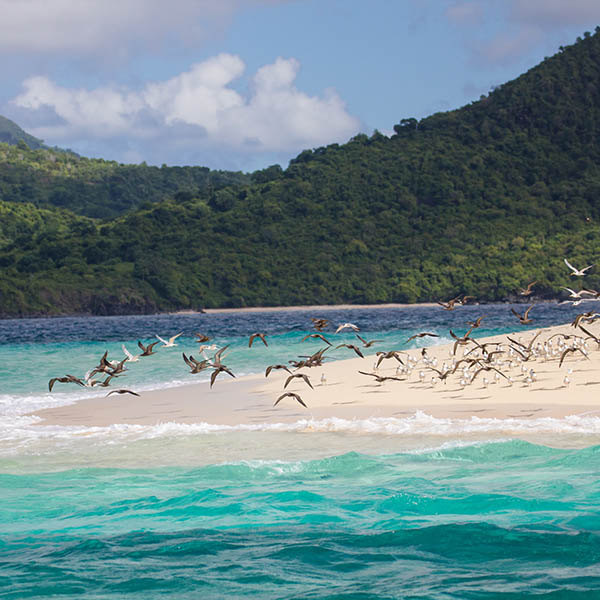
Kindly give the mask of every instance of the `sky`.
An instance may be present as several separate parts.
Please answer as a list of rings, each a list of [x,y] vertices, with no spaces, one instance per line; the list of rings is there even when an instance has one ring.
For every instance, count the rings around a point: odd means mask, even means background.
[[[358,133],[372,134],[376,130],[389,136],[402,118],[422,118],[434,113],[460,108],[531,68],[600,24],[600,0],[168,0],[0,0],[0,113],[49,144],[71,149],[83,155],[131,163],[207,166],[213,169],[252,171],[277,163],[284,167],[303,150],[347,141]]]

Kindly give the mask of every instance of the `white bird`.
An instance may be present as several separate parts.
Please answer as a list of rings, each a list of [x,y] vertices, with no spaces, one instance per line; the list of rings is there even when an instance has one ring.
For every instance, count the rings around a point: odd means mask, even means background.
[[[566,258],[565,257],[564,262],[573,272],[569,274],[572,276],[584,276],[586,271],[594,266],[594,264],[588,266],[580,270],[574,267],[570,264]]]
[[[173,342],[184,332],[181,332],[171,337],[170,337],[168,341],[159,336],[159,335],[155,334],[155,336],[163,345],[163,347],[172,347],[178,345]]]
[[[127,358],[128,362],[137,362],[139,359],[139,355],[132,355],[122,343],[122,349]]]
[[[564,289],[569,292],[570,296],[568,297],[576,299],[582,299],[582,294],[591,294],[589,291],[585,290],[578,291],[578,292],[567,287],[561,286],[561,289]]]
[[[346,323],[339,325],[335,333],[338,333],[344,329],[351,329],[354,331],[360,331],[359,327],[351,323]]]

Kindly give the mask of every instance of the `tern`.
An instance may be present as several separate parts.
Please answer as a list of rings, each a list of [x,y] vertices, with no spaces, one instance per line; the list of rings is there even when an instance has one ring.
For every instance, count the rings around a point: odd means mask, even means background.
[[[268,345],[265,338],[266,334],[264,333],[254,333],[250,335],[248,347],[252,347],[252,345],[255,339],[258,338],[262,341],[265,346],[269,346]]]
[[[341,344],[335,347],[338,349],[342,347],[346,347],[354,351],[359,357],[364,358],[364,356],[358,347],[352,344]]]
[[[413,339],[420,338],[427,336],[434,337],[439,337],[439,335],[434,333],[426,332],[422,332],[414,335],[408,338],[405,342],[405,344],[413,340]]]
[[[129,394],[134,395],[139,397],[141,395],[140,394],[130,390],[126,389],[115,389],[117,390],[112,390],[104,397],[108,397],[112,394]]]
[[[137,362],[139,359],[140,355],[132,355],[127,349],[123,343],[122,345],[122,349],[127,358],[128,362]]]
[[[314,389],[313,386],[310,381],[309,377],[305,374],[297,373],[298,374],[293,374],[288,377],[284,385],[284,389],[287,388],[288,384],[294,379],[299,378],[303,379],[308,386],[312,389]]]
[[[586,271],[594,266],[594,264],[592,264],[582,269],[578,269],[574,267],[570,264],[566,258],[565,257],[564,261],[567,266],[572,270],[571,276],[585,276]]]
[[[183,331],[169,338],[169,340],[166,340],[159,336],[160,335],[155,334],[155,337],[164,345],[161,347],[173,347],[177,345],[175,341],[178,337],[182,335]]]
[[[333,345],[321,334],[309,334],[305,336],[304,336],[301,341],[302,342],[308,339],[308,338],[315,339],[320,339],[326,343],[330,346]]]
[[[529,283],[526,288],[522,288],[519,293],[519,295],[526,296],[530,296],[533,292],[533,287],[537,282],[538,281],[534,281],[530,283]]]
[[[146,346],[143,345],[141,341],[138,340],[138,345],[142,351],[142,354],[140,354],[140,357],[143,357],[151,355],[156,353],[153,349],[159,342],[159,341],[151,343]]]
[[[511,312],[518,318],[521,324],[526,325],[524,324],[529,324],[533,322],[533,320],[528,318],[529,313],[531,310],[535,305],[536,304],[533,304],[528,307],[523,315],[520,314],[513,309],[515,308],[511,308]]]
[[[336,334],[340,332],[345,329],[351,329],[356,332],[361,330],[360,329],[359,327],[351,323],[343,323],[345,324],[340,324],[337,328],[335,332]]]

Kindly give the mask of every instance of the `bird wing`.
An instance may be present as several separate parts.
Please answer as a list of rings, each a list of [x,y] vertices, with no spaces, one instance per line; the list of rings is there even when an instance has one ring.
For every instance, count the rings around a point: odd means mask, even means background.
[[[312,384],[311,383],[309,378],[306,374],[302,374],[302,377],[304,381],[308,384],[311,389],[314,389]]]
[[[531,310],[535,305],[536,304],[532,304],[532,305],[528,307],[524,314],[524,319],[527,319],[528,317],[528,315]]]
[[[172,344],[178,337],[182,335],[183,332],[181,332],[169,338],[169,344]]]
[[[521,317],[521,315],[517,312],[513,309],[515,308],[511,308],[511,313],[512,311],[513,315],[520,319]]]
[[[561,367],[564,359],[569,352],[573,352],[576,350],[573,348],[568,348],[562,353],[559,364],[559,368]]]
[[[168,343],[167,340],[166,340],[160,336],[156,334],[155,333],[155,337],[161,342],[165,345],[169,344]]]
[[[122,345],[122,349],[127,358],[127,359],[131,361],[134,357],[133,356],[127,349],[124,345],[123,343]]]
[[[248,347],[251,347],[254,340],[256,338],[258,334],[251,334],[249,338],[249,342]]]
[[[578,293],[570,288],[563,286],[561,286],[561,289],[565,289],[566,290],[570,293],[572,297],[577,297],[578,295]]]
[[[566,258],[565,257],[564,262],[573,272],[577,272],[578,270],[570,264]]]
[[[138,343],[139,348],[144,352],[146,352],[146,348],[142,343],[142,342],[138,340],[137,345]]]

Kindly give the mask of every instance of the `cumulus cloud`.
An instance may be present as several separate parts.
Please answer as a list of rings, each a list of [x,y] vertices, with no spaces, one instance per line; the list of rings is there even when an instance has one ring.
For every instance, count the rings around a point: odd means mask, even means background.
[[[321,97],[307,95],[294,85],[300,65],[295,59],[278,58],[274,63],[263,66],[252,76],[250,90],[245,97],[230,85],[244,73],[245,65],[239,57],[231,54],[220,54],[192,66],[189,70],[168,80],[148,83],[138,91],[116,86],[95,88],[91,90],[63,87],[43,76],[31,77],[24,81],[22,93],[12,100],[13,107],[43,117],[43,122],[30,129],[33,134],[56,143],[69,143],[73,140],[94,138],[107,140],[126,137],[137,141],[169,140],[171,144],[202,144],[217,148],[259,152],[298,151],[304,148],[347,139],[359,130],[359,121],[347,112],[343,100],[332,90],[326,90]]]
[[[282,3],[290,0],[170,0],[167,5],[161,0],[54,0],[50,3],[46,0],[0,0],[0,51],[30,54],[72,51],[99,58],[106,54],[122,56],[136,46],[151,47],[174,41],[197,45],[216,30],[223,28],[235,12],[253,6]]]

